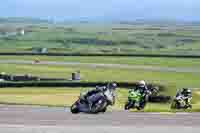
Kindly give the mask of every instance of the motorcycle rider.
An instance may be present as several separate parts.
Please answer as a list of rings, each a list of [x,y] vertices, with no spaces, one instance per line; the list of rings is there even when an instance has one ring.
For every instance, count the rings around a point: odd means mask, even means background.
[[[187,106],[191,104],[190,101],[192,98],[192,93],[191,89],[187,88],[183,88],[182,90],[177,92],[176,97],[182,96],[181,97],[185,102]]]
[[[136,86],[135,90],[139,90],[140,93],[144,95],[147,93],[148,89],[144,80],[139,81],[136,85]]]
[[[148,100],[148,96],[150,93],[150,92],[144,80],[142,80],[137,83],[135,88],[134,91],[139,91],[140,93],[144,98],[141,102],[140,100],[140,106],[143,107],[144,107],[145,104]]]
[[[89,91],[83,96],[83,100],[89,105],[90,111],[92,107],[99,99],[100,98],[102,97],[102,93],[108,89],[111,89],[109,90],[114,91],[116,89],[117,85],[116,83],[110,83],[106,86],[101,86],[103,87],[97,86],[96,87],[94,90]]]

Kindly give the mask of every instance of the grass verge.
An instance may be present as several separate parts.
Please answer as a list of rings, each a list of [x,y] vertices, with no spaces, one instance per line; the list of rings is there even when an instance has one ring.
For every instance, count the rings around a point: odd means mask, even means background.
[[[22,105],[31,105],[50,106],[54,106],[58,107],[71,106],[77,99],[80,93],[80,92],[85,91],[90,89],[88,88],[38,88],[3,88],[1,89],[0,90],[0,102],[1,104]],[[170,109],[170,104],[166,104],[148,103],[144,110],[144,112],[178,112]],[[119,110],[123,110],[124,106],[125,101],[126,103],[128,91],[127,89],[118,89],[117,94],[116,102],[115,106],[111,107],[110,108],[110,109]],[[194,93],[193,108],[192,110],[181,110],[179,111],[195,112],[199,112],[200,110],[200,106],[199,91],[195,91]],[[132,110],[130,111],[134,111],[138,112],[136,110]]]
[[[90,56],[86,57],[82,56],[66,56],[68,57],[63,56],[59,57],[55,56],[47,57],[49,56],[0,56],[0,60],[24,60],[33,61],[37,59],[37,60],[44,61],[60,61],[71,62],[90,63],[95,63],[114,64],[119,64],[138,65],[154,66],[161,67],[189,67],[196,68],[200,67],[200,59],[186,58],[188,59],[182,58],[160,58],[142,57],[114,57],[110,56],[108,57],[104,56],[100,57],[96,56]]]
[[[96,81],[107,82],[107,81],[128,82],[134,82],[140,80],[146,80],[148,84],[149,83],[154,83],[163,84],[169,86],[174,86],[174,89],[181,87],[185,87],[198,88],[200,85],[200,81],[199,83],[200,78],[198,73],[184,73],[166,72],[152,71],[136,69],[125,69],[113,68],[95,67],[71,66],[65,66],[43,65],[28,65],[6,64],[1,64],[0,69],[0,70],[9,74],[30,74],[34,76],[44,77],[55,78],[66,78],[70,79],[71,77],[71,73],[76,72],[74,71],[80,70],[81,74],[82,81],[91,81],[89,82]]]

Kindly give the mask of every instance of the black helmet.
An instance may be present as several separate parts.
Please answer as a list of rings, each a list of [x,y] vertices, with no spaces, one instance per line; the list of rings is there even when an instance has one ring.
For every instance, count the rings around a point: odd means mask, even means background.
[[[183,93],[187,95],[191,95],[192,93],[192,91],[188,88],[183,88]]]

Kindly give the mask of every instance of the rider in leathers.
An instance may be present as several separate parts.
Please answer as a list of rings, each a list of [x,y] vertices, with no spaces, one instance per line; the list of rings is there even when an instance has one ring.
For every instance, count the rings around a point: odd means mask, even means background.
[[[145,82],[146,81],[141,80],[143,81],[139,81],[136,85],[135,91],[139,91],[140,93],[144,98],[141,102],[140,100],[140,107],[144,107],[144,106],[148,100],[148,96],[150,93],[150,92]]]
[[[188,88],[183,88],[182,90],[177,92],[176,97],[181,96],[185,102],[187,104],[185,105],[190,105],[191,104],[190,101],[192,98],[192,91]]]
[[[84,99],[88,104],[91,111],[92,106],[101,98],[102,98],[102,92],[107,91],[105,90],[109,89],[113,91],[115,90],[117,86],[116,83],[111,83],[106,86],[101,86],[103,87],[97,86],[96,85],[96,89],[89,91],[84,95]]]

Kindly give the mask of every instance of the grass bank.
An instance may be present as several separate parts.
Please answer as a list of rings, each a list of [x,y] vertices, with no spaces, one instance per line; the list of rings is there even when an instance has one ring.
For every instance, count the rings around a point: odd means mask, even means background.
[[[136,65],[140,65],[166,67],[186,67],[199,68],[200,66],[200,59],[186,58],[160,58],[142,57],[114,57],[110,56],[106,57],[96,56],[90,56],[86,57],[80,56],[66,56],[68,57],[63,56],[59,57],[53,56],[50,57],[46,56],[0,56],[0,60],[24,60],[33,61],[37,59],[37,60],[44,61],[58,61],[71,62],[90,63],[95,63],[114,64],[121,64]]]
[[[174,86],[175,88],[174,89],[181,87],[186,87],[199,88],[200,84],[200,78],[198,73],[184,73],[166,72],[152,71],[148,70],[132,69],[107,68],[101,67],[94,67],[72,66],[64,66],[42,65],[27,65],[5,64],[1,64],[0,69],[0,70],[9,74],[30,74],[34,76],[46,77],[55,78],[69,78],[71,77],[71,73],[80,70],[82,79],[82,81],[98,81],[105,82],[109,81],[128,82],[134,82],[140,80],[146,80],[147,82],[163,84],[169,86]]]

